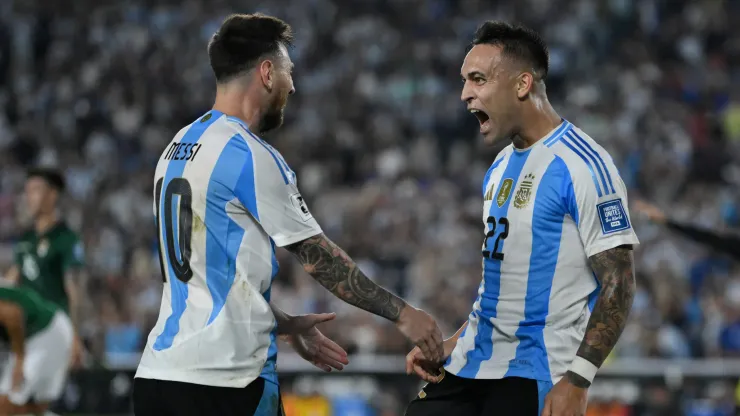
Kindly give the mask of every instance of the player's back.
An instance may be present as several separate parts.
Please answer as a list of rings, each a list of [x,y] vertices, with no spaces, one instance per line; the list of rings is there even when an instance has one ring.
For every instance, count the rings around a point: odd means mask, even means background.
[[[159,319],[151,332],[136,377],[229,387],[243,387],[262,374],[266,379],[274,378],[275,344],[275,320],[269,306],[269,287],[278,267],[274,254],[274,243],[256,219],[255,169],[265,166],[292,174],[274,149],[249,132],[242,123],[213,109],[179,132],[163,152],[157,165],[154,181],[154,206],[164,287]],[[268,158],[270,165],[263,164]]]

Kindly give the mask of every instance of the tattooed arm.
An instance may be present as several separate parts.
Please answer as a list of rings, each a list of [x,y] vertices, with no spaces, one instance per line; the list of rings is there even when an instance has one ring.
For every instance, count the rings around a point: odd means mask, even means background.
[[[618,340],[625,326],[632,304],[636,288],[635,283],[632,251],[630,246],[620,246],[594,255],[589,258],[589,263],[601,285],[601,289],[587,326],[585,336],[576,355],[588,361],[598,368],[602,365]],[[572,371],[568,371],[566,376],[571,383],[577,387],[586,388],[590,386],[590,382]]]
[[[304,267],[305,271],[315,278],[319,283],[339,298],[348,303],[395,322],[399,317],[402,309],[406,306],[406,302],[377,285],[363,274],[354,262],[345,252],[323,234],[321,234],[285,248],[297,256]]]
[[[291,252],[296,255],[306,271],[323,286],[343,301],[394,322],[403,333],[424,352],[425,356],[434,361],[441,361],[443,352],[441,332],[433,318],[424,312],[410,306],[403,300],[372,281],[361,271],[353,260],[339,247],[322,233],[315,236],[285,247]]]

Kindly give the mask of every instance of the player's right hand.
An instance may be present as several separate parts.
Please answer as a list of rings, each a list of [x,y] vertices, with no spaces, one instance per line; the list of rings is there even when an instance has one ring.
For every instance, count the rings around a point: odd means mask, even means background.
[[[444,360],[444,351],[441,331],[433,317],[422,310],[406,305],[401,312],[400,316],[396,324],[399,329],[410,341],[416,345],[427,359],[433,362],[440,363]]]
[[[423,380],[432,383],[438,383],[444,376],[442,364],[433,362],[427,359],[418,347],[416,347],[406,355],[406,374],[414,373]],[[444,341],[443,345],[444,351],[443,361],[447,359],[451,354],[458,339],[454,337]]]

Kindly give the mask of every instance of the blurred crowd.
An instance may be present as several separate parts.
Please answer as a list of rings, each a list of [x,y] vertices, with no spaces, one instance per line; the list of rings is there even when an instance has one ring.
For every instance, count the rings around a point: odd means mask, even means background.
[[[483,147],[476,122],[460,101],[460,66],[475,27],[487,18],[518,20],[540,31],[550,45],[549,95],[557,110],[609,150],[634,198],[652,200],[677,220],[728,232],[740,222],[740,27],[740,2],[715,0],[525,0],[492,2],[481,0],[276,0],[264,1],[190,0],[104,1],[82,0],[12,0],[0,2],[0,265],[9,266],[13,241],[27,224],[21,194],[25,170],[32,165],[58,166],[65,172],[69,187],[63,210],[68,223],[82,234],[86,247],[82,335],[97,357],[110,362],[140,350],[159,310],[161,283],[152,215],[152,175],[157,158],[175,132],[211,107],[215,86],[205,51],[208,40],[227,13],[260,11],[283,18],[294,26],[297,41],[292,52],[297,92],[290,100],[283,128],[266,136],[298,174],[300,187],[325,232],[346,250],[369,276],[433,314],[449,336],[469,314],[481,277],[481,180],[498,150]],[[710,357],[740,355],[740,264],[679,237],[632,212],[632,222],[643,244],[636,250],[638,287],[631,321],[614,355],[618,357]],[[285,251],[279,251],[281,268],[272,293],[276,303],[291,313],[335,310],[340,317],[325,330],[347,348],[361,352],[406,353],[407,345],[391,324],[339,302],[309,277]]]

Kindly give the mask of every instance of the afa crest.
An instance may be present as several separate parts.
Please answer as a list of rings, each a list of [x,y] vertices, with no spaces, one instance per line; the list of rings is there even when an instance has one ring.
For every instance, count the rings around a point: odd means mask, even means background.
[[[515,208],[521,209],[526,207],[530,201],[532,186],[533,188],[533,182],[535,178],[534,174],[529,173],[524,177],[514,198],[513,204]]]

